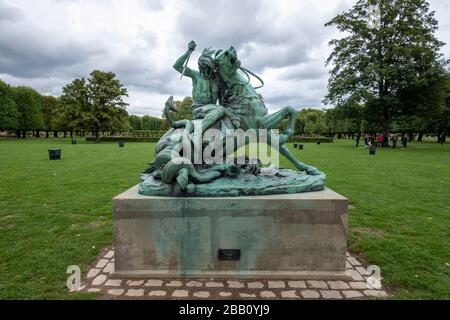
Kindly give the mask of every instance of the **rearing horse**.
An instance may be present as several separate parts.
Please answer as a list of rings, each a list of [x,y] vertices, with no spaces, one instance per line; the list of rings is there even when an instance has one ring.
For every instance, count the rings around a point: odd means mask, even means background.
[[[252,129],[263,129],[270,130],[275,128],[285,118],[289,118],[289,125],[286,133],[280,136],[279,145],[279,152],[291,162],[298,170],[303,171],[310,175],[318,175],[322,174],[319,170],[300,161],[294,156],[284,144],[294,135],[295,129],[295,123],[297,112],[293,107],[288,106],[273,114],[268,114],[268,111],[261,97],[250,83],[250,79],[246,79],[237,72],[241,67],[241,63],[238,58],[236,50],[232,47],[229,50],[217,52],[215,59],[216,65],[224,85],[221,104],[233,110],[240,120],[241,129],[245,130]]]

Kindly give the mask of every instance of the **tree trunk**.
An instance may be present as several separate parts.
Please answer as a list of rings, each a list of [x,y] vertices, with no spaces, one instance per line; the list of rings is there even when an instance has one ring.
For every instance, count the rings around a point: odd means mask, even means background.
[[[25,131],[24,129],[22,132],[22,139],[26,139],[27,133],[26,129]]]
[[[20,130],[16,130],[16,138],[19,138],[20,140],[21,136],[21,131]]]
[[[46,139],[50,138],[49,137],[49,130],[46,130]]]
[[[421,142],[422,140],[423,142],[423,137],[424,133],[422,132],[420,132],[418,136],[417,141]]]
[[[55,131],[53,133],[54,138],[58,138],[58,133],[59,132]]]
[[[411,132],[409,132],[408,135],[409,135],[408,140],[410,141],[414,141],[414,134]]]
[[[36,130],[35,138],[40,138],[40,130]]]
[[[95,141],[96,143],[100,143],[100,132],[101,131],[97,130],[95,132]]]
[[[64,131],[64,138],[67,138],[67,131]]]
[[[70,136],[73,140],[73,130],[70,130]]]

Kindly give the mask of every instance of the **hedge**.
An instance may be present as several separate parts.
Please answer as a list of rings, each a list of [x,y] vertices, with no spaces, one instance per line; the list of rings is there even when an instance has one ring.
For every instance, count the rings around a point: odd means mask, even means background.
[[[333,143],[333,139],[328,137],[317,137],[299,136],[295,136],[290,139],[290,142],[296,142],[311,143],[315,143],[319,142],[324,143]]]
[[[160,137],[101,137],[99,142],[122,142],[120,141],[127,142],[158,142],[160,139]],[[334,139],[326,137],[311,137],[299,136],[295,136],[291,138],[290,142],[314,143],[320,142],[323,143],[332,143]],[[88,142],[95,142],[95,137],[87,137],[86,140]]]
[[[143,137],[145,138],[131,137],[100,137],[100,142],[157,142],[161,139],[159,138],[149,138]],[[93,137],[87,137],[85,142],[95,142],[97,138]]]

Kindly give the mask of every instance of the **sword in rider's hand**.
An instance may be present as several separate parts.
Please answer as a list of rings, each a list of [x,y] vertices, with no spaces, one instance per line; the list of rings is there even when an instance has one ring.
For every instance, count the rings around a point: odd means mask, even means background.
[[[181,75],[180,80],[182,80],[188,65],[191,55],[193,51],[190,51],[186,61],[183,67],[183,70]]]

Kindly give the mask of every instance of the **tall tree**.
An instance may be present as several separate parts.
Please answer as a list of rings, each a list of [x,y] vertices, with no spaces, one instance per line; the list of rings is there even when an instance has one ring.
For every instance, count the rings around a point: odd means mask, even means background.
[[[175,101],[175,108],[177,109],[177,113],[173,116],[175,120],[188,119],[192,119],[192,113],[191,109],[192,107],[193,101],[191,97],[186,97],[181,101]]]
[[[133,130],[142,130],[142,118],[140,116],[134,115],[130,115],[129,120],[130,125]]]
[[[152,120],[150,116],[146,115],[142,117],[142,129],[145,130],[151,130],[151,124]]]
[[[26,139],[26,130],[37,130],[42,129],[43,125],[42,108],[41,96],[38,92],[33,89],[28,87],[21,86],[13,89],[15,104],[16,102],[18,113],[18,120],[17,129],[22,131],[22,138]]]
[[[439,51],[444,44],[434,36],[439,24],[434,16],[434,12],[430,12],[428,3],[424,0],[359,0],[350,10],[336,16],[325,26],[334,26],[345,35],[340,39],[333,39],[330,43],[334,48],[326,63],[333,65],[329,81],[329,93],[326,97],[325,103],[340,106],[351,100],[356,103],[366,104],[369,114],[373,116],[373,120],[379,119],[381,129],[386,133],[390,130],[393,118],[406,112],[414,113],[410,104],[405,104],[402,98],[405,92],[419,93],[410,88],[424,88],[435,85],[443,69],[444,62]]]
[[[440,103],[439,108],[434,118],[432,119],[431,124],[434,129],[434,132],[438,134],[443,134],[448,135],[450,131],[450,73],[447,72],[443,81],[442,82],[442,88],[441,92],[442,94],[442,98]]]
[[[128,128],[128,114],[126,110],[127,103],[123,102],[123,98],[128,95],[127,91],[112,72],[103,72],[96,70],[90,74],[90,78],[86,81],[85,79],[76,79],[70,84],[63,88],[62,102],[71,118],[74,119],[74,127],[93,131],[96,138],[96,142],[100,142],[100,132],[108,130],[115,132]]]
[[[49,136],[49,132],[51,131],[55,131],[56,129],[56,120],[58,105],[58,99],[52,96],[42,96],[42,111],[44,126],[43,128],[46,132],[46,138],[50,137]]]
[[[8,130],[16,129],[18,123],[17,119],[18,115],[16,104],[14,98],[13,89],[6,83],[0,80],[0,130]]]

